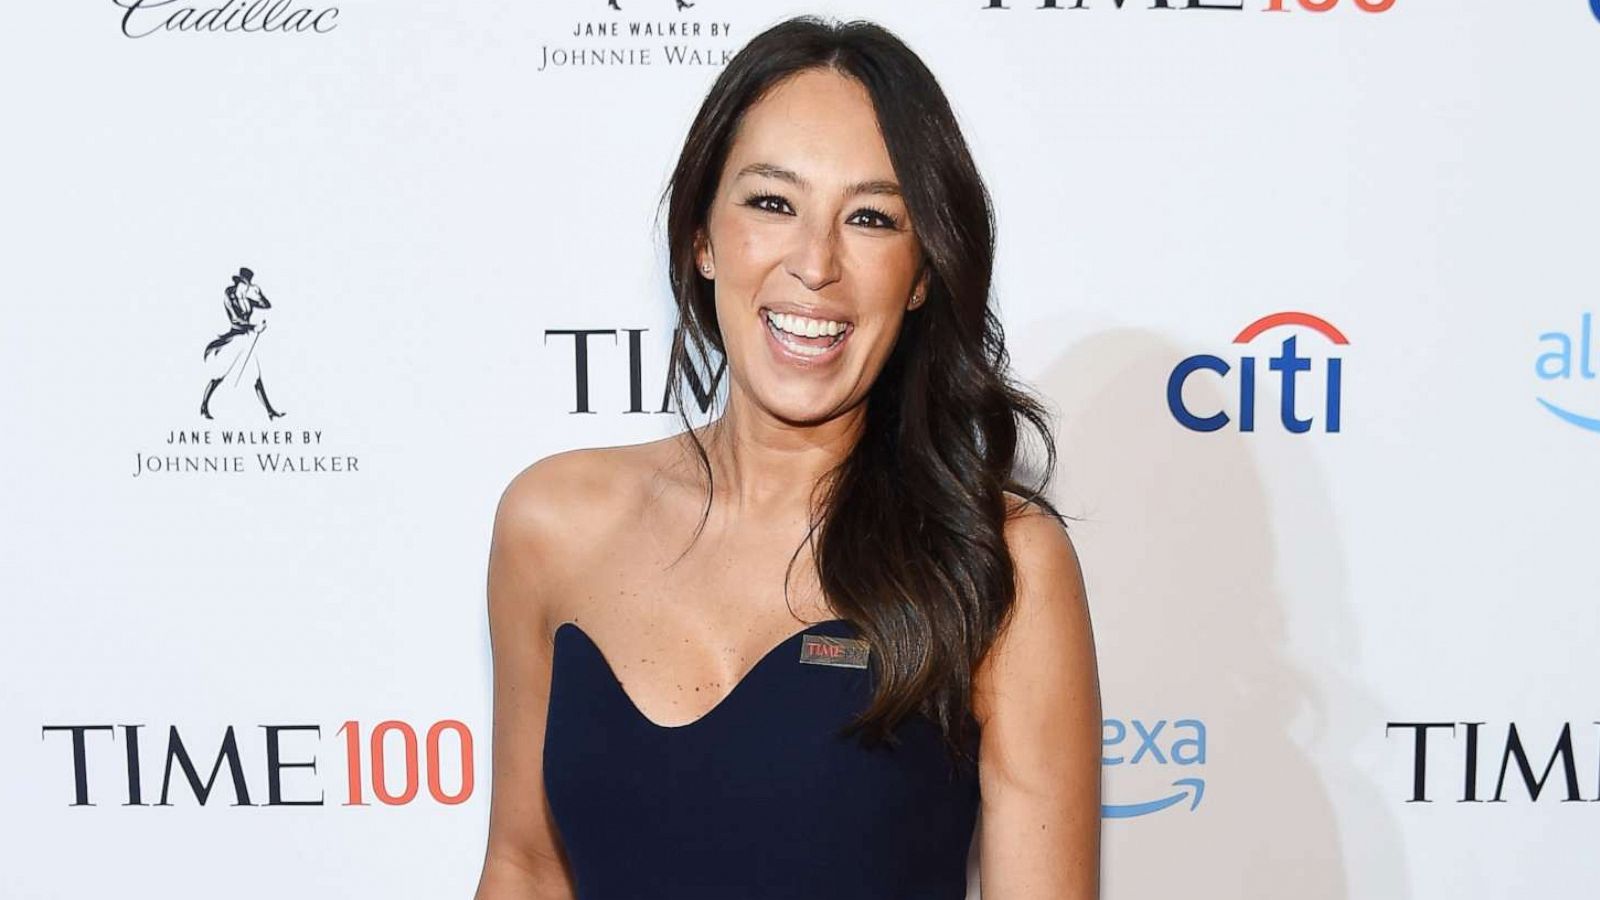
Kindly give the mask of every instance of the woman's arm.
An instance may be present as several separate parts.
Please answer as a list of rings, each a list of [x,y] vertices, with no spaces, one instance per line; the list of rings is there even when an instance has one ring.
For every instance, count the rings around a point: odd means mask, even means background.
[[[552,662],[545,600],[559,555],[558,503],[553,502],[548,464],[539,463],[523,471],[507,487],[496,511],[488,563],[487,601],[494,674],[491,803],[486,851],[475,900],[571,900],[573,892],[546,801],[542,773],[542,752]]]
[[[1012,620],[1002,632],[975,677],[974,713],[981,723],[980,782],[982,797],[979,857],[982,900],[1092,900],[1099,897],[1101,709],[1096,658],[1082,574],[1074,548],[1061,524],[1050,516],[1031,507],[1008,522],[1006,532],[1017,575],[1017,596]]]

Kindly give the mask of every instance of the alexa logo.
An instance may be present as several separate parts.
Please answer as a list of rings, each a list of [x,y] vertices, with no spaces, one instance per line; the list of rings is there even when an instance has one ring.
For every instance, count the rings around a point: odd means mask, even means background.
[[[1160,720],[1120,719],[1103,719],[1102,767],[1110,771],[1133,770],[1128,779],[1118,776],[1114,781],[1137,780],[1141,785],[1150,782],[1148,778],[1133,779],[1131,775],[1159,774],[1158,786],[1139,791],[1154,795],[1141,801],[1102,804],[1102,818],[1139,818],[1170,809],[1191,813],[1199,807],[1205,791],[1205,782],[1201,774],[1206,763],[1207,747],[1206,726],[1198,719]]]
[[[1592,313],[1585,312],[1580,317],[1576,334],[1558,330],[1539,334],[1539,340],[1543,351],[1536,359],[1535,370],[1539,379],[1545,383],[1545,389],[1540,393],[1555,397],[1557,392],[1568,390],[1575,380],[1588,388],[1596,378],[1592,343]],[[1544,396],[1537,396],[1538,403],[1549,412],[1566,423],[1589,431],[1600,432],[1600,418],[1582,414]],[[1591,1],[1600,5],[1600,0]]]
[[[1279,421],[1286,432],[1301,434],[1311,431],[1320,419],[1321,430],[1332,433],[1341,431],[1342,358],[1331,353],[1320,358],[1304,354],[1300,340],[1305,337],[1336,350],[1350,343],[1343,333],[1326,320],[1306,312],[1288,311],[1267,315],[1247,325],[1232,340],[1244,349],[1235,362],[1213,354],[1196,354],[1180,361],[1169,376],[1166,393],[1169,410],[1178,423],[1196,432],[1213,432],[1235,425],[1240,432],[1256,431],[1257,379],[1270,380],[1274,373],[1279,384]],[[1222,385],[1225,393],[1236,392],[1238,399],[1236,418],[1223,411],[1196,410],[1185,396],[1185,385],[1201,372],[1211,373]],[[1260,372],[1258,357],[1248,352],[1249,345],[1271,332],[1274,338],[1286,333],[1276,348],[1277,354],[1266,359],[1266,372]],[[1322,377],[1321,396],[1300,400],[1301,374]],[[1302,407],[1310,408],[1311,414],[1302,417]]]

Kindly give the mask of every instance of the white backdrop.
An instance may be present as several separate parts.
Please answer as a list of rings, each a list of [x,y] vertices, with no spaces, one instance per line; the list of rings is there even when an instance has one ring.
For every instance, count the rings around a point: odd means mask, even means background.
[[[799,11],[875,19],[901,34],[943,80],[994,196],[1000,225],[997,291],[1017,367],[1059,412],[1061,500],[1084,562],[1099,644],[1105,708],[1105,897],[1472,899],[1578,895],[1600,875],[1600,729],[1595,509],[1600,509],[1596,242],[1600,232],[1600,15],[1581,0],[1357,3],[1243,0],[1243,9],[1150,8],[1150,0],[1038,9],[1044,0],[822,3],[645,0],[457,3],[278,1],[277,31],[163,30],[182,4],[66,0],[12,5],[0,30],[5,118],[3,217],[7,300],[0,326],[2,508],[3,896],[467,897],[477,882],[489,797],[490,671],[482,597],[488,533],[499,490],[526,463],[562,448],[645,440],[675,428],[674,416],[630,412],[630,329],[637,330],[642,408],[659,409],[671,315],[654,207],[690,119],[724,58],[764,27]],[[269,301],[245,377],[233,372],[198,414],[212,364],[200,350],[230,326],[222,301],[242,266]],[[1193,356],[1215,357],[1180,385],[1183,408],[1230,419],[1214,432],[1188,429],[1168,404],[1168,379]],[[1291,337],[1306,369],[1294,377],[1300,434],[1284,426],[1278,357]],[[1282,311],[1319,316],[1348,341],[1293,323],[1236,344],[1245,326]],[[579,414],[573,332],[589,329],[586,413]],[[1417,723],[1455,723],[1427,730],[1423,802],[1415,802]],[[1338,431],[1325,394],[1333,359],[1339,360]],[[644,25],[690,27],[689,37],[630,35]],[[574,36],[589,23],[616,23],[620,36]],[[204,783],[223,760],[204,804],[183,769]]]

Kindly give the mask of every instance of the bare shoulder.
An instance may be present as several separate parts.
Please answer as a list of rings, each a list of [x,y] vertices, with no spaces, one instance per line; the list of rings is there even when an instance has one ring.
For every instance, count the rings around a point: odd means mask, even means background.
[[[1081,566],[1077,551],[1062,522],[1049,510],[1012,492],[1006,492],[1008,518],[1005,527],[1005,536],[1017,574],[1019,601],[1030,600],[1037,602],[1040,596],[1037,591],[1029,591],[1023,598],[1025,582],[1050,581],[1067,588],[1076,587],[1077,602],[1083,602]]]
[[[496,523],[555,540],[569,533],[573,525],[582,525],[582,521],[604,516],[607,506],[624,498],[626,490],[622,469],[628,458],[628,448],[605,447],[570,450],[545,457],[525,467],[512,478],[502,493],[496,513]]]
[[[1010,616],[975,676],[975,712],[981,722],[995,709],[995,696],[1033,689],[1040,680],[1055,680],[1057,689],[1066,685],[1062,681],[1079,681],[1095,672],[1094,651],[1088,603],[1080,559],[1063,523],[1049,509],[1007,492],[1008,514],[1004,533],[1015,571],[1016,594]],[[1092,687],[1081,683],[1074,686],[1080,689]]]
[[[1037,502],[1032,502],[1007,491],[1008,517],[1003,534],[1012,557],[1017,589],[1012,621],[1022,623],[1020,628],[1041,627],[1054,630],[1057,637],[1063,637],[1062,629],[1087,627],[1087,600],[1080,558],[1063,522],[1053,512]]]
[[[506,602],[538,606],[541,620],[562,614],[562,599],[578,576],[613,545],[619,530],[634,519],[649,490],[650,481],[661,454],[655,443],[617,447],[587,448],[561,452],[540,459],[519,471],[503,489],[494,516],[491,550],[492,570],[517,580],[516,590],[499,592]]]

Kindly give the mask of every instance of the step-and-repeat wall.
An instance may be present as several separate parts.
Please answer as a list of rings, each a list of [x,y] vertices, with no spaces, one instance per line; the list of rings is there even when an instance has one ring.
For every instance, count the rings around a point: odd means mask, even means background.
[[[35,0],[4,13],[4,313],[0,320],[0,472],[3,479],[0,783],[3,897],[467,897],[477,882],[490,794],[491,691],[483,576],[499,491],[525,465],[559,449],[650,440],[678,427],[663,401],[672,318],[656,204],[692,115],[723,63],[764,27],[803,11],[882,22],[922,54],[949,93],[997,205],[999,302],[1017,369],[1055,408],[1062,458],[1057,491],[1085,566],[1104,682],[1104,896],[1340,900],[1579,896],[1600,876],[1600,674],[1596,511],[1600,509],[1600,3],[1576,0],[879,0],[851,4],[659,0],[423,3],[412,0]]]

